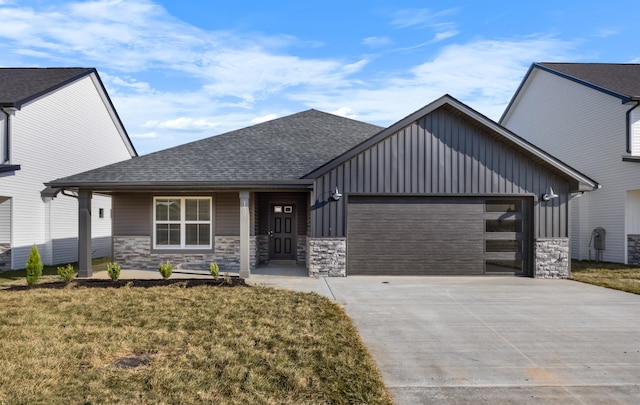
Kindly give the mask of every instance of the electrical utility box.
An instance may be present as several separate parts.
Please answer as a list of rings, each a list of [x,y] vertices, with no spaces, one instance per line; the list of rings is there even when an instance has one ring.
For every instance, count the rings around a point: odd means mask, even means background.
[[[606,233],[605,229],[601,227],[598,227],[594,229],[593,234],[593,245],[595,250],[605,250],[605,239]]]

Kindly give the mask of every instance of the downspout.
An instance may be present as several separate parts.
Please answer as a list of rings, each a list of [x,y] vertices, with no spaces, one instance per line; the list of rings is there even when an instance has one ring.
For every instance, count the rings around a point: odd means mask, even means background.
[[[626,149],[627,153],[631,154],[631,115],[632,111],[640,105],[640,100],[635,100],[631,99],[628,101],[635,101],[636,104],[626,112]]]
[[[4,141],[3,143],[4,147],[2,153],[2,160],[0,164],[10,164],[10,152],[9,141],[10,137],[9,133],[10,129],[10,114],[3,108],[5,107],[0,107],[0,110],[4,113],[6,118],[5,120]]]

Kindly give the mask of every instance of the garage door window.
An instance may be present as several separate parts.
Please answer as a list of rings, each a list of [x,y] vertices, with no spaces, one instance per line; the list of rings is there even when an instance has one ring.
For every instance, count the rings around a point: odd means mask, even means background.
[[[526,236],[527,219],[524,200],[487,200],[485,204],[485,273],[521,273],[524,267],[523,262],[525,258],[524,250],[527,245]]]

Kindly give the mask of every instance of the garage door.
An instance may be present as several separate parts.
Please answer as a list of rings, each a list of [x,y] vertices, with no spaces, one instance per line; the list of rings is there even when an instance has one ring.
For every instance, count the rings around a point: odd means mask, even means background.
[[[347,215],[347,275],[478,275],[496,272],[519,273],[526,267],[523,260],[526,256],[523,249],[527,244],[526,210],[522,200],[498,201],[478,198],[376,197],[351,196],[349,200]]]

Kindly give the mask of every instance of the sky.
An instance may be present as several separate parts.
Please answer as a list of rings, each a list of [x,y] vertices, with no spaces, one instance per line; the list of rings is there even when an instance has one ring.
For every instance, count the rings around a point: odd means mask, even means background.
[[[313,108],[386,127],[447,93],[492,119],[498,120],[532,62],[640,63],[637,26],[640,4],[637,0],[597,1],[592,0],[484,1],[324,0],[266,1],[232,0],[99,0],[93,1],[37,0],[0,0],[0,67],[95,67],[136,149],[141,155]]]

